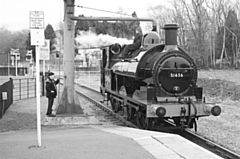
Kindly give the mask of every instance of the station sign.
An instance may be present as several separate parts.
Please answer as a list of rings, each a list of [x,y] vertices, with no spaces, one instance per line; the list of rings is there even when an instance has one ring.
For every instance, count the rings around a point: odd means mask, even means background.
[[[2,100],[7,100],[7,92],[2,92]]]
[[[30,20],[29,18],[30,25],[31,45],[44,45],[44,39],[45,41],[44,34],[44,12],[42,11],[30,11],[29,16]]]
[[[50,60],[50,40],[44,40],[44,45],[39,45],[39,53],[40,57],[39,55],[39,60]]]
[[[30,11],[30,29],[40,29],[40,28],[44,29],[44,12],[42,11]]]

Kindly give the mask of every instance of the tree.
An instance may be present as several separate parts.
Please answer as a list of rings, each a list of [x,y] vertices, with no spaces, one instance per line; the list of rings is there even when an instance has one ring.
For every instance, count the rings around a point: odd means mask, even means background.
[[[158,21],[158,26],[162,26],[167,23],[177,23],[179,27],[178,34],[178,44],[182,47],[197,61],[201,61],[201,66],[206,66],[215,67],[215,63],[216,59],[227,56],[230,52],[234,52],[230,48],[236,48],[240,51],[239,43],[240,35],[239,31],[240,27],[236,24],[240,22],[240,2],[238,1],[235,2],[227,0],[171,0],[172,6],[168,7],[159,5],[158,6],[150,7],[149,11],[150,15]],[[230,27],[229,32],[226,28],[226,19],[229,18],[229,9],[236,13],[231,13],[233,21],[235,22],[235,30]],[[230,56],[233,62],[234,57],[231,56],[235,56],[239,55],[235,53]],[[234,40],[230,31],[234,33],[236,37]],[[232,43],[232,41],[236,41],[238,38],[237,42]],[[225,54],[226,50],[229,53]],[[227,48],[227,42],[228,44],[229,48]],[[224,34],[226,31],[226,37]],[[228,39],[226,38],[228,33]]]
[[[27,30],[21,30],[23,31],[14,32],[13,34],[13,38],[14,38],[11,45],[13,46],[11,48],[19,49],[20,51],[20,59],[24,61],[25,61],[26,57],[25,59],[27,51],[26,47],[27,48],[26,40],[28,39],[28,35],[29,31]]]
[[[78,20],[75,26],[75,35],[76,37],[78,33],[79,35],[79,31],[90,31],[95,32],[97,35],[102,34],[107,34],[111,36],[123,38],[132,39],[133,36],[136,28],[138,26],[140,26],[140,22],[138,21],[119,21],[115,22],[103,21],[94,21]],[[117,12],[117,13],[121,15],[120,17],[124,16],[128,16],[137,17],[136,11],[135,13],[134,11],[132,15],[128,15],[124,10],[124,9],[120,7]],[[79,17],[84,17],[84,15],[79,15]]]
[[[11,49],[19,49],[20,53],[21,60],[25,59],[26,51],[27,53],[26,48],[27,46],[26,41],[28,38],[28,32],[27,30],[23,30],[14,32],[9,31],[7,28],[3,27],[1,28],[0,29],[0,53],[2,53],[9,54]]]
[[[189,24],[187,20],[188,19],[187,16],[186,10],[182,2],[178,0],[174,0],[172,4],[173,6],[173,19],[174,23],[177,23],[179,27],[178,32],[178,37],[179,45],[184,48],[183,49],[187,50],[188,48],[188,41],[190,28]]]
[[[173,10],[170,9],[163,5],[157,5],[153,7],[149,7],[148,12],[149,12],[149,16],[154,18],[155,19],[157,23],[157,28],[158,26],[157,30],[158,30],[161,37],[164,37],[163,33],[161,32],[161,28],[164,27],[165,24],[172,23],[174,22],[173,15]]]
[[[204,29],[206,24],[205,22],[206,22],[204,18],[206,17],[206,11],[203,5],[204,0],[192,0],[191,3],[192,4],[188,4],[183,0],[182,0],[187,11],[188,18],[193,36],[194,36],[194,40],[192,44],[192,45],[197,47],[191,51],[194,51],[194,55],[196,59],[200,59],[201,63],[202,61],[201,67],[206,65],[207,57],[209,56],[206,56],[206,46],[204,42],[205,39],[204,38],[205,33]]]
[[[0,53],[9,53],[12,46],[12,42],[13,40],[12,36],[12,32],[10,31],[5,27],[1,27],[0,30],[0,38],[1,36],[0,41]]]
[[[87,31],[89,28],[89,23],[87,21],[79,20],[78,20],[75,26],[75,31],[77,34],[78,30],[82,30]],[[79,15],[79,17],[84,17],[84,15]]]
[[[221,52],[218,46],[219,46],[219,42],[222,38],[218,37],[220,36],[218,30],[222,24],[222,16],[223,18],[222,6],[223,0],[205,0],[206,8],[208,8],[208,20],[211,26],[209,30],[210,40],[210,44],[209,42],[210,51],[211,65],[214,69],[216,66],[216,59],[219,58],[220,58],[220,52]]]
[[[226,34],[226,50],[228,54],[230,56],[231,62],[232,67],[235,63],[235,58],[237,54],[237,36],[239,36],[240,29],[238,28],[240,27],[237,16],[236,12],[233,10],[229,10],[228,13],[225,23],[225,28],[227,29]]]
[[[107,22],[108,21],[105,21],[101,22],[96,22],[95,31],[97,35],[102,34],[110,34],[109,31],[110,26],[111,28],[111,23]],[[92,27],[94,26],[89,26]]]
[[[55,49],[54,45],[56,36],[55,32],[52,26],[53,25],[48,24],[44,31],[45,39],[49,39],[50,41],[50,52]]]

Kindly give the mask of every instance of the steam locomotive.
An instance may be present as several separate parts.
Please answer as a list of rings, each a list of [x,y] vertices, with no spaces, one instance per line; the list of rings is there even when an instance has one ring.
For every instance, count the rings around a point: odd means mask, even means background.
[[[221,108],[213,103],[207,103],[203,94],[203,88],[197,86],[198,71],[196,65],[191,57],[181,48],[177,45],[177,35],[178,25],[174,24],[167,24],[164,26],[165,34],[165,44],[160,44],[160,35],[153,31],[148,33],[143,36],[141,47],[133,52],[125,58],[119,59],[122,48],[119,44],[114,44],[108,47],[102,48],[101,77],[101,83],[100,90],[105,100],[110,101],[113,111],[116,112],[122,111],[126,118],[129,120],[135,119],[138,126],[143,129],[152,129],[162,126],[164,121],[169,121],[175,124],[176,128],[197,128],[196,119],[209,115],[218,116],[221,112]]]

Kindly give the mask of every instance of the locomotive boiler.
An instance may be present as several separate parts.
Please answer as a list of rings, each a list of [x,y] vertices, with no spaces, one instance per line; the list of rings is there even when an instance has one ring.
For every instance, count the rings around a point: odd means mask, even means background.
[[[153,129],[162,125],[163,121],[172,121],[178,128],[190,128],[197,127],[196,120],[197,118],[211,115],[218,116],[221,112],[221,108],[213,103],[207,103],[203,95],[203,88],[197,86],[198,71],[195,63],[191,57],[181,48],[177,45],[177,32],[178,26],[175,24],[168,24],[164,26],[165,34],[165,43],[161,44],[159,35],[155,32],[149,32],[143,36],[141,47],[133,52],[125,58],[119,58],[122,48],[118,43],[102,49],[101,78],[101,85],[100,90],[106,100],[110,101],[113,111],[117,112],[122,111],[128,120],[136,119],[138,127],[145,129]]]

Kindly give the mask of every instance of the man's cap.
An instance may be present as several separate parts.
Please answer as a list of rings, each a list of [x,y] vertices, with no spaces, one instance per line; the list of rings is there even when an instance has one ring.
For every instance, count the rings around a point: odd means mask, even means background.
[[[46,72],[46,76],[51,76],[55,74],[52,72]]]
[[[141,30],[142,32],[141,27],[137,27],[136,30],[137,31],[141,32]]]

